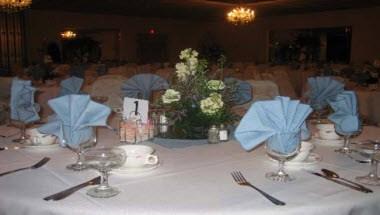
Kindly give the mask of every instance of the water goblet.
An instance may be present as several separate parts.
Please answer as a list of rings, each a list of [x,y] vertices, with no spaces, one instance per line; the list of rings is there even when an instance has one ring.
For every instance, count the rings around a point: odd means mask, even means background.
[[[89,140],[79,144],[78,146],[72,146],[69,144],[67,144],[68,148],[75,152],[77,155],[77,159],[75,163],[67,165],[66,168],[71,170],[78,171],[84,170],[88,168],[87,164],[84,162],[84,158],[83,156],[84,152],[90,148],[94,147],[97,143],[97,139],[95,133],[95,132],[92,128],[91,130],[93,130],[90,132],[93,132],[91,137]]]
[[[268,155],[273,159],[279,161],[279,167],[277,172],[270,172],[265,174],[266,178],[276,181],[284,182],[288,182],[294,180],[295,178],[286,173],[284,167],[286,161],[290,160],[296,156],[299,151],[301,140],[301,131],[295,132],[288,132],[278,133],[269,138],[266,142],[266,150]]]
[[[20,135],[19,138],[12,140],[12,142],[18,143],[22,144],[25,143],[26,139],[27,139],[26,132],[26,127],[27,127],[26,123],[22,122],[23,121],[18,121],[19,123],[20,124],[15,127],[19,127],[20,131]]]
[[[353,152],[353,150],[351,148],[351,137],[354,136],[358,135],[361,131],[359,129],[359,131],[348,133],[343,133],[336,131],[338,134],[343,135],[344,141],[344,143],[342,147],[340,148],[335,150],[335,152],[340,153],[346,155],[347,155]]]
[[[97,198],[106,198],[114,196],[120,193],[119,189],[109,186],[108,179],[109,173],[112,169],[117,168],[124,164],[126,157],[125,151],[122,149],[114,147],[116,148],[108,148],[90,149],[84,153],[84,158],[87,165],[91,168],[97,169],[101,174],[101,182],[99,186],[89,189],[87,192],[88,195]]]
[[[371,162],[371,168],[370,173],[364,176],[360,176],[356,177],[356,181],[363,184],[369,185],[380,186],[380,178],[378,175],[378,164],[380,160],[380,142],[376,141],[372,142],[370,142],[363,144],[357,144],[355,148],[355,150],[359,151],[361,153],[368,155],[371,159],[370,164]]]

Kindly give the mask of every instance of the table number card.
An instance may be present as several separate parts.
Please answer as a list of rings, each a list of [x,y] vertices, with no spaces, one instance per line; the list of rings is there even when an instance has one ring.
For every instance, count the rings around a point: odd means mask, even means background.
[[[123,109],[123,115],[124,119],[128,119],[134,112],[138,112],[141,118],[142,123],[147,123],[148,121],[149,101],[147,100],[138,99],[126,97],[124,98]]]

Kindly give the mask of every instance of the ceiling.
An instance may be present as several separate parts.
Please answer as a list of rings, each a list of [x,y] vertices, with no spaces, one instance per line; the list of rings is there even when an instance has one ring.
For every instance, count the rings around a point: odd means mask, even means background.
[[[380,0],[239,0],[149,0],[33,0],[32,9],[53,10],[58,10],[74,12],[89,13],[97,13],[116,14],[128,16],[149,17],[184,19],[190,19],[209,20],[218,19],[225,16],[226,12],[235,6],[240,5],[248,6],[255,9],[257,17],[273,16],[315,12],[356,8],[364,8],[380,6]]]

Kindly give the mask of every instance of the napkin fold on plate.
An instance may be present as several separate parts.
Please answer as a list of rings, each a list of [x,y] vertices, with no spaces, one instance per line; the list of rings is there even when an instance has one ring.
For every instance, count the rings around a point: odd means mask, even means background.
[[[331,99],[328,101],[330,105],[335,112],[328,116],[328,119],[334,122],[336,131],[340,134],[351,134],[356,132],[360,130],[361,123],[360,122],[358,110],[357,97],[354,91],[344,91],[337,95],[335,99]]]
[[[313,109],[320,110],[324,108],[328,105],[328,99],[332,99],[334,98],[340,93],[344,90],[344,84],[339,81],[336,80],[331,77],[310,77],[309,79],[308,77],[308,82],[310,89],[306,94],[308,96],[310,105]]]
[[[34,122],[39,120],[40,118],[38,114],[40,108],[38,104],[35,104],[34,97],[36,90],[35,88],[31,86],[31,81],[27,81],[16,78],[12,79],[11,92],[10,106],[11,112],[11,119],[14,120],[20,121],[24,123],[29,123]]]
[[[69,78],[62,81],[61,80],[60,86],[61,86],[59,94],[59,96],[61,96],[73,94],[77,94],[79,93],[81,88],[84,81],[82,78],[78,78],[78,77],[73,76]]]
[[[277,96],[274,100],[258,101],[253,104],[243,118],[235,131],[235,136],[245,150],[251,150],[270,138],[276,135],[281,135],[285,138],[287,136],[282,134],[301,132],[301,139],[308,139],[309,133],[305,121],[308,116],[312,111],[309,105],[303,104],[298,100],[292,100],[288,97]],[[289,136],[288,140],[279,141],[277,146],[275,145],[272,147],[276,147],[278,152],[285,153],[289,152],[293,147],[298,145],[299,141]]]
[[[224,81],[227,84],[235,85],[236,89],[236,90],[234,93],[233,98],[234,104],[239,105],[241,105],[251,101],[252,99],[252,87],[250,83],[245,81],[240,80],[235,78],[225,78]]]
[[[110,108],[104,105],[91,101],[89,95],[68,95],[60,97],[48,101],[48,103],[56,115],[50,118],[49,121],[38,129],[41,133],[54,135],[59,138],[61,145],[65,146],[66,144],[74,148],[78,147],[81,143],[89,141],[93,135],[93,127],[98,126],[107,126],[106,121],[111,112]]]
[[[149,100],[151,95],[152,91],[159,90],[164,90],[169,88],[169,83],[163,78],[159,76],[154,74],[150,74],[146,73],[147,74],[140,74],[132,76],[131,78],[124,82],[123,87],[122,85],[122,90],[125,97],[138,98]]]

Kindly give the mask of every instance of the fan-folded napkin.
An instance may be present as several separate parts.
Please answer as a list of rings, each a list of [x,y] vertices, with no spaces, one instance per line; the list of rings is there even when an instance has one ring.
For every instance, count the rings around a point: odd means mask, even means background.
[[[301,132],[301,139],[307,139],[309,134],[305,121],[308,116],[312,111],[309,105],[302,104],[297,100],[291,100],[287,97],[276,97],[274,100],[258,101],[253,104],[242,119],[235,132],[235,136],[245,150],[250,150],[256,147],[271,137],[277,134],[281,134]],[[300,142],[290,138],[289,141],[280,141],[278,147],[278,151],[285,153]]]
[[[62,145],[68,145],[72,147],[78,147],[82,143],[88,141],[93,135],[93,131],[92,127],[97,126],[107,126],[106,122],[108,117],[111,112],[110,108],[104,105],[91,101],[89,95],[68,95],[60,97],[48,101],[49,106],[52,108],[56,115],[50,118],[48,123],[40,127],[39,130],[41,133],[57,135]]]
[[[309,102],[311,106],[314,109],[318,110],[322,109],[326,107],[328,103],[328,99],[332,99],[336,97],[337,94],[341,93],[344,89],[344,84],[330,77],[310,77],[309,79],[308,77],[308,82],[310,89],[307,93],[307,95],[309,98]]]
[[[83,83],[83,80],[84,79],[73,76],[74,77],[71,77],[62,81],[61,80],[60,86],[61,86],[59,94],[61,96],[73,94],[77,94],[79,93]]]
[[[31,86],[31,81],[27,81],[18,79],[17,77],[12,80],[11,91],[10,107],[11,111],[11,119],[19,121],[26,123],[30,123],[39,120],[40,118],[38,114],[39,109],[39,105],[35,103],[34,99],[34,95],[36,90],[35,88]]]
[[[328,118],[335,123],[335,127],[337,132],[341,134],[349,134],[357,132],[360,128],[360,123],[358,111],[357,98],[355,92],[351,91],[344,91],[337,95],[335,99],[329,100],[330,105],[334,111]]]

